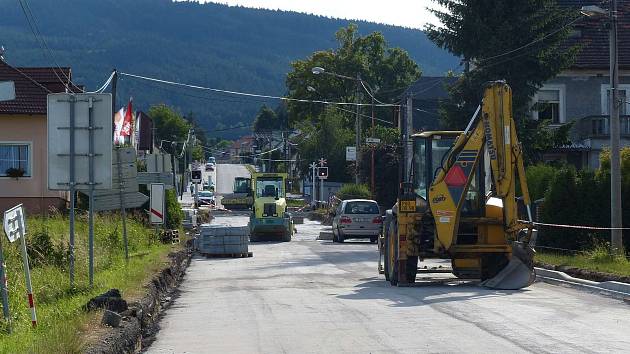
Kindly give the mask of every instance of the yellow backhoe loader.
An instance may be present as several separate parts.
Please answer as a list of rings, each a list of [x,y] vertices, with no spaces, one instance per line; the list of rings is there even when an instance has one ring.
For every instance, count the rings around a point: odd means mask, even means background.
[[[517,175],[528,216],[531,222],[530,200],[524,170],[521,147],[518,141],[513,117],[511,88],[504,82],[491,82],[485,89],[483,99],[465,131],[426,131],[404,139],[405,161],[411,162],[403,167],[398,201],[387,214],[379,244],[380,253],[379,270],[392,285],[414,283],[418,272],[443,273],[444,269],[434,270],[418,267],[418,262],[431,258],[451,259],[451,272],[459,279],[479,279],[485,287],[500,289],[520,289],[534,282],[533,260],[535,233],[530,223],[520,222],[517,211],[516,189]],[[412,147],[406,144],[410,139],[413,143]]]

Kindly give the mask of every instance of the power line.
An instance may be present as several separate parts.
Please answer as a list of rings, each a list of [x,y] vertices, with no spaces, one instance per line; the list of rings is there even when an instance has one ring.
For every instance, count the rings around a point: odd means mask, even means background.
[[[60,77],[55,68],[52,68],[55,75],[60,82],[68,89],[68,84],[70,84],[80,91],[84,91],[74,84],[69,77],[60,66],[57,61],[54,55],[48,46],[46,42],[41,34],[37,25],[35,17],[32,12],[28,3],[27,0],[18,0],[21,8],[25,16],[30,29],[34,36],[36,41],[44,53],[45,56],[49,56],[52,60],[61,74],[68,81],[65,81]]]
[[[244,92],[219,89],[171,81],[133,74],[121,72],[118,74],[134,78],[178,86],[222,93],[249,97],[275,99],[294,102],[307,103],[319,103],[333,105],[365,106],[372,106],[372,104],[357,103],[349,102],[335,102],[301,99],[297,99],[288,97],[268,95],[256,94]],[[377,107],[397,107],[400,105],[392,104],[376,104]]]
[[[480,59],[480,61],[487,61],[495,59],[503,56],[508,55],[521,50],[544,40],[562,31],[568,27],[575,23],[583,17],[580,16],[571,21],[563,26],[547,34],[542,37],[519,47],[500,54],[496,55],[486,58]]]
[[[3,63],[11,68],[38,86],[44,90],[48,93],[52,93],[53,92],[46,87],[19,69],[18,68],[11,65],[6,62],[3,62]]]

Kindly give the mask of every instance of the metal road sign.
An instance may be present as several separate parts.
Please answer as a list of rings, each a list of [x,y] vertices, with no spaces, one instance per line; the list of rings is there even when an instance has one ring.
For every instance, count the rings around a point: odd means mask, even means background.
[[[149,199],[144,194],[139,193],[139,189],[137,177],[138,175],[136,163],[136,152],[134,148],[116,148],[120,150],[113,154],[112,179],[112,189],[94,191],[94,210],[99,211],[121,209],[121,186],[122,190],[123,208],[135,208],[140,207]],[[122,179],[123,185],[119,185]]]
[[[94,131],[94,168],[99,172],[94,175],[94,189],[110,189],[112,185],[112,173],[111,169],[112,161],[112,100],[110,94],[61,94],[48,94],[47,115],[48,131],[48,189],[53,190],[70,190],[70,182],[75,182],[75,189],[82,190],[89,190],[90,131]],[[72,164],[74,164],[74,181],[70,181]],[[93,122],[91,128],[89,122],[91,117]],[[74,139],[70,138],[73,130]]]
[[[99,196],[95,195],[94,200],[94,211],[100,211],[120,209],[121,205],[120,191],[115,194],[111,194]],[[138,192],[124,192],[123,195],[124,204],[124,208],[136,208],[140,207],[146,203],[150,199],[145,195]]]
[[[167,189],[173,189],[173,174],[169,172],[139,172],[137,178],[137,184],[164,183]]]
[[[124,148],[119,148],[119,154],[115,152],[112,156],[112,164],[114,165],[120,163],[135,163],[137,158],[135,149],[133,148],[128,147]],[[118,156],[118,155],[120,154],[120,160]]]
[[[165,218],[165,188],[164,184],[158,183],[151,183],[150,186],[150,222],[155,225],[160,224],[164,224]]]
[[[381,140],[378,138],[366,138],[366,143],[369,144],[379,144]]]
[[[24,212],[22,204],[20,204],[10,209],[5,211],[3,221],[4,231],[10,242],[14,242],[26,233],[26,225],[24,217]]]
[[[352,146],[347,146],[346,149],[346,161],[356,161],[356,147]]]
[[[171,154],[147,154],[146,157],[147,172],[172,172]]]
[[[4,82],[0,82],[0,102],[13,100],[16,98],[15,93],[15,85],[13,81],[2,81]]]

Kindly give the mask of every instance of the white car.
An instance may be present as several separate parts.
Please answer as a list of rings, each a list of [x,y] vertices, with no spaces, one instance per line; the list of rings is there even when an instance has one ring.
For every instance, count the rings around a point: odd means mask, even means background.
[[[369,238],[373,244],[377,241],[382,225],[382,219],[379,206],[376,201],[364,199],[352,199],[342,201],[334,212],[334,216],[332,225],[333,233],[333,242],[344,242],[344,240],[352,238]]]

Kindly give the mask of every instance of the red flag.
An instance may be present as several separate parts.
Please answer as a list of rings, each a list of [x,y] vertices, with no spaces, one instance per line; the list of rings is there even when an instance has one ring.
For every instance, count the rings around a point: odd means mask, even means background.
[[[126,111],[120,135],[123,136],[131,136],[132,132],[132,117],[133,113],[132,104],[132,98],[130,98]]]

